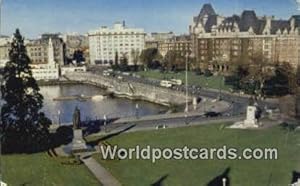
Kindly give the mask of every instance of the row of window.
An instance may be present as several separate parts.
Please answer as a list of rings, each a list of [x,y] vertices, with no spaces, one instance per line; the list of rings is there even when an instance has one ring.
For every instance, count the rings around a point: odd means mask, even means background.
[[[96,37],[99,38],[107,38],[111,39],[116,38],[127,38],[132,37],[139,38],[143,36],[144,38],[144,35],[130,34],[125,34],[121,35],[123,34],[119,34],[117,35],[101,35]]]
[[[55,70],[51,71],[53,70],[48,70],[50,71],[34,71],[35,74],[49,74],[47,73],[51,74],[56,73],[58,72]]]

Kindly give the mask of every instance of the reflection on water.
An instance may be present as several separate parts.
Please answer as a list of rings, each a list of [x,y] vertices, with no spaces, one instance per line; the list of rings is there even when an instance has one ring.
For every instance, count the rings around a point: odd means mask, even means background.
[[[44,106],[43,110],[49,118],[53,119],[53,122],[57,123],[59,118],[62,123],[71,122],[74,109],[76,106],[80,107],[82,120],[91,119],[103,118],[106,114],[108,118],[115,117],[123,117],[134,116],[136,113],[136,104],[138,104],[139,110],[138,112],[140,116],[155,114],[159,113],[161,111],[167,108],[158,105],[146,102],[140,101],[134,101],[126,99],[120,98],[93,99],[82,102],[77,100],[53,101],[53,98],[64,96],[82,95],[87,96],[92,96],[104,94],[104,91],[101,89],[93,86],[83,85],[63,85],[61,86],[44,86],[40,87],[42,95],[44,96]]]

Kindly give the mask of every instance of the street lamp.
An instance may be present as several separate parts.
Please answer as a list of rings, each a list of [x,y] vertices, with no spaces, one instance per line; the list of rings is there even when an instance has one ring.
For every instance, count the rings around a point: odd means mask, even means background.
[[[105,134],[107,131],[107,127],[106,129],[107,121],[107,116],[105,114],[103,118],[104,122],[104,128]]]
[[[189,111],[188,106],[188,65],[189,59],[194,57],[194,54],[189,52],[187,52],[186,55],[185,70],[186,68],[185,76],[186,92],[186,105],[185,109],[186,115]]]
[[[140,118],[139,117],[139,104],[137,103],[135,107],[136,109],[135,116],[136,114],[136,119]]]
[[[60,122],[61,124],[60,119],[61,111],[59,109],[58,111],[58,124],[60,127]]]
[[[3,178],[3,171],[2,156],[2,139],[4,135],[3,133],[2,133],[4,129],[2,124],[2,127],[0,129],[1,133],[0,134],[0,185],[5,184],[2,182]],[[4,81],[2,77],[0,77],[0,86],[2,86],[3,82]],[[1,115],[0,114],[0,124],[2,121]],[[1,111],[2,105],[0,105],[0,113]],[[3,0],[0,0],[0,4],[1,2]],[[1,8],[1,4],[0,6]]]
[[[225,178],[223,178],[222,181],[223,184],[221,185],[226,186],[227,179]]]

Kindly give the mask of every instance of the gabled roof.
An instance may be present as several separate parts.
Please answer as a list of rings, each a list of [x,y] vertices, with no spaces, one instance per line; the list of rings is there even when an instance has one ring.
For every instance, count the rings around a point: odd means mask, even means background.
[[[269,18],[265,17],[261,18],[257,16],[254,10],[244,10],[240,16],[236,15],[229,17],[225,18],[222,22],[218,27],[218,29],[225,29],[232,30],[237,25],[239,28],[240,32],[248,32],[252,28],[254,33],[259,35],[263,34],[264,28],[265,28]],[[211,4],[204,4],[198,16],[194,17],[194,21],[196,25],[200,24],[204,24],[203,26],[206,32],[211,32],[214,25],[218,25],[218,16],[214,10]],[[284,30],[291,31],[291,20],[294,19],[296,28],[300,28],[300,15],[293,15],[290,20],[271,20],[271,34],[276,34],[279,29],[282,33]],[[204,17],[205,19],[206,22],[204,22]]]
[[[227,29],[231,30],[234,28],[234,24],[237,24],[241,32],[245,32],[249,31],[250,27],[252,28],[255,34],[261,34],[263,31],[266,24],[266,20],[260,19],[257,18],[255,11],[249,10],[251,11],[247,10],[243,12],[241,16],[235,15],[226,18],[222,23],[219,28],[222,29]]]
[[[211,32],[212,28],[212,26],[217,25],[217,20],[218,16],[216,15],[213,15],[209,16],[207,21],[204,27],[206,32]]]
[[[286,28],[289,31],[291,29],[290,24],[290,22],[285,20],[273,20],[271,23],[271,34],[276,34],[276,33],[279,29],[281,32],[285,30]]]
[[[240,22],[240,17],[236,15],[233,15],[233,16],[225,18],[225,19],[219,27],[221,29],[230,29],[230,30],[234,28],[234,26],[235,22],[238,26]]]
[[[212,16],[216,16],[217,15],[211,4],[204,4],[198,16],[194,17],[194,19],[193,19],[196,24],[198,24],[207,14],[208,18]]]
[[[240,31],[245,32],[249,30],[250,28],[251,27],[252,27],[254,32],[257,33],[259,29],[259,25],[257,16],[256,15],[255,11],[251,10],[246,10],[242,13],[240,23],[239,25]]]
[[[295,19],[295,27],[300,27],[300,15],[294,15],[291,17]]]
[[[215,10],[213,8],[211,4],[204,4],[200,12],[198,17],[204,17],[206,15],[210,16],[215,15],[216,15]]]

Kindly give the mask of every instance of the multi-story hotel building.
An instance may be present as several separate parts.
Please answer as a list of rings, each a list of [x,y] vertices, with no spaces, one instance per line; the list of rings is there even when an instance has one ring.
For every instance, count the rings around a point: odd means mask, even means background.
[[[89,39],[90,57],[91,64],[108,65],[115,63],[116,56],[118,56],[118,61],[126,57],[129,65],[133,65],[134,57],[141,53],[145,46],[145,33],[143,29],[129,28],[126,27],[124,22],[122,23],[116,23],[113,28],[109,28],[104,26],[99,29],[94,31],[90,31],[88,34]]]
[[[271,63],[280,62],[278,63],[286,62],[296,68],[300,59],[300,16],[295,15],[288,20],[277,20],[273,17],[258,17],[255,12],[256,11],[248,10],[244,11],[241,15],[234,15],[229,17],[225,17],[218,15],[210,4],[205,4],[201,10],[198,16],[194,17],[192,25],[190,27],[190,33],[192,38],[193,52],[195,55],[198,63],[201,68],[211,68],[211,69],[224,71],[228,70],[233,63],[251,62],[260,55],[262,60]]]

